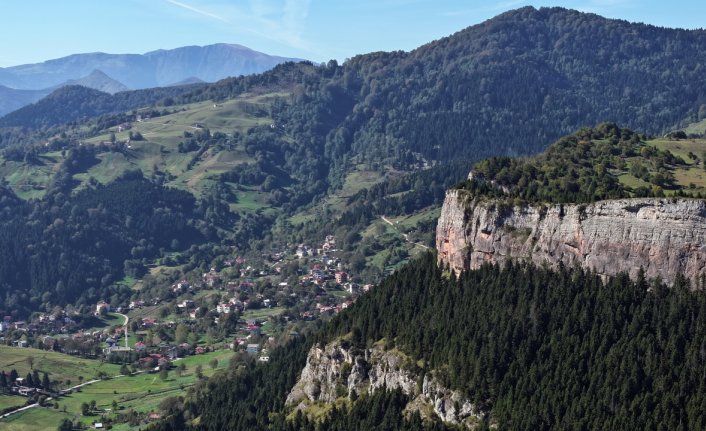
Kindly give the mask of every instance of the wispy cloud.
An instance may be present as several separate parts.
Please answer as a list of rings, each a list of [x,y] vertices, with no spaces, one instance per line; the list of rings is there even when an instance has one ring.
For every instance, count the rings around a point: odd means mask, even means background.
[[[311,1],[307,0],[250,0],[247,9],[233,8],[232,14],[237,17],[238,24],[241,29],[267,39],[272,40],[297,49],[312,52],[317,51],[312,43],[305,39],[304,34]]]
[[[229,21],[223,17],[219,15],[203,10],[175,0],[165,0],[169,3],[196,13],[205,16],[224,22],[228,23]]]
[[[242,32],[253,34],[261,38],[277,42],[289,47],[314,53],[316,49],[312,43],[305,39],[305,26],[309,11],[311,0],[249,0],[245,2],[238,2],[219,0],[210,0],[207,8],[201,5],[197,7],[193,6],[196,2],[192,0],[188,4],[178,0],[164,0],[170,4],[192,12],[196,14],[230,24],[230,31],[237,33]]]

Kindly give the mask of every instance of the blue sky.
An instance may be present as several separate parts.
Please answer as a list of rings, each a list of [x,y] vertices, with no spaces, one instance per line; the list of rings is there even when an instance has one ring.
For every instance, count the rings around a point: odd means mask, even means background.
[[[241,44],[270,54],[311,59],[318,62],[334,58],[340,61],[357,54],[383,50],[408,50],[483,21],[507,10],[525,6],[559,6],[597,13],[604,16],[669,27],[702,28],[706,14],[706,1],[616,0],[580,0],[557,2],[508,0],[488,1],[466,0],[151,0],[25,0],[2,2],[3,23],[0,27],[0,67],[41,61],[80,52],[143,53],[151,50],[189,45],[204,45],[221,42]]]

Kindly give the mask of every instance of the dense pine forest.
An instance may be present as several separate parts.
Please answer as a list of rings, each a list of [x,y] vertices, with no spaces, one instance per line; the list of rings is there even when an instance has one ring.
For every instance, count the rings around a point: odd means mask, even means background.
[[[69,167],[91,162],[92,152],[75,150],[61,172],[57,173],[53,188],[44,199],[26,202],[17,198],[11,190],[2,186],[0,198],[0,296],[0,314],[22,317],[35,310],[51,310],[52,306],[71,304],[78,306],[92,304],[103,298],[112,298],[118,304],[131,296],[133,291],[118,282],[125,277],[140,277],[145,274],[147,263],[169,252],[186,252],[190,246],[219,238],[218,230],[224,227],[238,232],[236,215],[220,208],[218,201],[206,199],[198,201],[188,192],[165,187],[155,181],[144,178],[140,171],[129,171],[107,186],[95,183],[80,191],[71,194],[72,171]]]
[[[311,429],[312,425],[299,414],[284,420],[283,401],[303,364],[306,347],[313,342],[324,343],[338,336],[353,333],[361,348],[381,339],[422,361],[418,374],[434,372],[451,387],[460,389],[484,409],[501,429],[704,429],[705,423],[706,387],[703,372],[706,361],[703,341],[706,334],[706,295],[680,278],[671,289],[658,282],[619,276],[604,282],[598,275],[576,268],[560,268],[556,271],[525,265],[487,266],[455,278],[437,266],[435,256],[430,253],[396,273],[306,341],[297,341],[279,351],[265,367],[247,366],[235,360],[227,377],[210,380],[206,392],[199,392],[186,402],[186,417],[171,421],[185,424],[163,429],[187,429],[189,420],[199,416],[197,429]],[[378,429],[401,429],[405,419],[418,424],[413,417],[404,419],[396,405],[404,403],[394,394],[373,396],[351,410],[336,410],[323,423],[339,429],[360,429],[355,418],[378,414],[380,402],[388,405],[396,420],[376,416]]]

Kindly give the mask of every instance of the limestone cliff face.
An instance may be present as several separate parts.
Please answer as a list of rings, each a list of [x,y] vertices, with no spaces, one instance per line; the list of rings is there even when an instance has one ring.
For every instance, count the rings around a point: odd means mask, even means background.
[[[479,268],[485,262],[502,263],[512,258],[555,266],[562,262],[567,265],[577,264],[603,275],[614,275],[625,270],[633,277],[643,268],[647,277],[659,277],[671,284],[678,272],[692,280],[706,272],[706,202],[692,199],[646,198],[613,200],[584,205],[541,205],[524,207],[510,206],[496,201],[474,197],[464,190],[451,190],[447,192],[437,228],[437,246],[439,263],[448,265],[457,273],[463,270]]]
[[[381,347],[374,347],[370,349],[357,349],[341,341],[334,341],[323,347],[315,346],[310,350],[306,364],[297,383],[288,395],[286,404],[306,411],[307,406],[315,402],[333,403],[337,398],[346,396],[352,398],[381,389],[399,389],[411,399],[406,409],[410,411],[418,411],[423,418],[433,414],[446,422],[463,425],[469,428],[474,428],[481,423],[481,415],[470,402],[459,393],[443,387],[436,378],[428,375],[422,376],[415,373],[413,363],[401,352],[394,350],[389,351]]]

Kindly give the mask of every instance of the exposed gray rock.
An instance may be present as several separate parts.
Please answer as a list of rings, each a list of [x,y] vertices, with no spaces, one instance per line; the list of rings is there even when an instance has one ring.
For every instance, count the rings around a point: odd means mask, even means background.
[[[421,376],[409,367],[410,360],[401,352],[394,350],[386,350],[377,346],[370,349],[356,349],[340,341],[335,341],[323,347],[314,346],[309,353],[306,364],[297,383],[287,396],[286,404],[305,410],[308,403],[315,402],[331,403],[341,396],[353,397],[385,388],[390,389],[399,389],[412,400],[405,409],[409,411],[418,411],[422,417],[426,417],[428,412],[432,412],[445,422],[464,425],[469,428],[473,428],[480,424],[482,415],[469,400],[463,398],[459,392],[445,388],[435,377],[428,375]]]
[[[455,189],[447,192],[437,228],[437,245],[439,262],[448,266],[456,272],[480,267],[484,262],[503,263],[512,258],[556,266],[561,262],[567,265],[577,264],[603,275],[615,275],[620,272],[627,272],[634,277],[642,267],[648,278],[659,277],[671,284],[678,272],[693,280],[706,271],[706,202],[694,199],[648,198],[602,201],[586,205],[537,205],[524,207],[510,206],[497,201],[472,197],[468,191]]]

